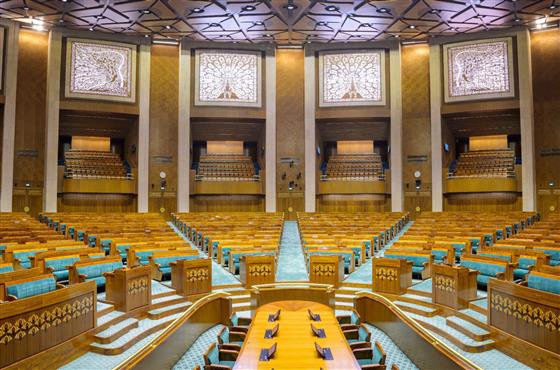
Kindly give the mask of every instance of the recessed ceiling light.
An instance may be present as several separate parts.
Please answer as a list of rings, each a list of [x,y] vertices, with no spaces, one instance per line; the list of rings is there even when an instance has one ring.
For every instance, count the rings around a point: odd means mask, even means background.
[[[517,17],[513,20],[516,22],[520,22],[521,20],[521,19]]]
[[[89,30],[90,31],[94,31],[94,27],[90,27]]]
[[[376,11],[379,13],[390,13],[390,9],[383,7],[379,8],[378,7]]]
[[[410,30],[411,29],[414,29],[417,28],[413,25],[409,25]]]
[[[61,18],[61,20],[60,18],[58,22],[60,23],[64,23],[65,22],[64,19]]]
[[[548,7],[548,8],[552,10],[557,8],[558,6],[558,5],[553,3],[553,4]]]
[[[98,15],[94,18],[98,19],[102,19],[105,17],[102,15]]]
[[[291,11],[292,10],[298,9],[297,8],[297,6],[293,4],[290,3],[285,6],[286,9]]]
[[[213,27],[219,27],[219,24],[217,23],[212,23],[208,26]]]
[[[320,21],[315,24],[318,26],[326,26],[327,24],[327,23],[323,21]]]
[[[325,11],[326,10],[330,12],[338,11],[339,9],[339,8],[333,5],[329,5],[325,7]]]
[[[397,34],[393,36],[396,38],[399,38],[401,36]]]
[[[263,21],[255,21],[254,24],[255,25],[261,26],[265,24],[264,23]]]
[[[245,6],[241,9],[244,11],[252,11],[256,10],[256,7],[252,5],[249,5]]]
[[[192,11],[194,13],[203,13],[205,10],[202,8],[200,8],[196,7],[198,8],[193,8]]]
[[[271,37],[271,34],[266,34],[263,36],[267,37]]]
[[[428,12],[431,14],[439,14],[440,11],[437,9],[432,9]]]
[[[371,24],[369,23],[364,23],[360,25],[363,27],[371,27]]]
[[[165,28],[165,29],[169,29],[167,30],[171,29],[171,26],[170,25],[166,25]]]
[[[64,3],[65,3],[69,0],[60,0]]]
[[[150,36],[149,34],[145,34],[144,37],[147,38]]]
[[[145,14],[150,14],[151,12],[151,10],[147,9],[142,10],[142,13]]]

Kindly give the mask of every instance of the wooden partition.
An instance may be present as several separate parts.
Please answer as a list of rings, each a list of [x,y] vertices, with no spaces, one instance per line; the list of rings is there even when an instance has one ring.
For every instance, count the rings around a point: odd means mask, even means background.
[[[268,255],[266,256],[243,256],[240,258],[239,275],[241,281],[244,287],[249,288],[255,285],[268,284],[273,284],[275,281],[276,265],[275,256]]]
[[[113,368],[118,369],[144,369],[148,370],[159,369],[171,369],[184,354],[187,349],[206,331],[218,324],[227,325],[230,316],[232,311],[231,300],[228,293],[222,292],[217,292],[199,299],[168,327],[161,333],[121,363]]]
[[[151,276],[151,270],[150,266],[144,266],[140,267],[118,269],[110,273],[105,273],[106,283],[106,300],[110,303],[114,305],[116,310],[126,312],[141,308],[147,307],[151,305],[151,287],[152,283]]]
[[[372,261],[372,277],[373,291],[400,295],[405,293],[408,287],[412,285],[412,263],[404,259],[380,258],[374,258]]]
[[[432,302],[450,307],[456,310],[467,308],[469,301],[476,299],[477,295],[477,279],[478,271],[468,269],[464,267],[439,264],[432,264],[432,271],[433,276],[432,281]]]
[[[378,294],[369,292],[359,292],[354,300],[354,305],[362,320],[384,331],[406,356],[410,358],[419,369],[440,370],[465,369],[481,369],[469,360],[436,338],[386,298]]]
[[[560,334],[560,302],[559,295],[522,286],[512,282],[490,279],[488,287],[488,321],[489,325],[557,354],[556,359],[557,364],[560,364]]]
[[[210,293],[212,290],[212,266],[211,259],[195,259],[191,260],[179,260],[171,264],[172,268],[171,276],[173,289],[176,289],[177,293],[186,296],[190,296]]]
[[[311,283],[328,284],[332,285],[337,289],[344,278],[344,260],[343,256],[331,256],[311,255],[309,261],[309,278]]]
[[[40,352],[69,340],[94,328],[96,324],[96,285],[94,281],[73,285],[47,293],[15,301],[0,304],[0,355],[0,369],[4,367],[34,355]]]
[[[334,308],[335,304],[335,291],[334,286],[325,284],[301,283],[284,283],[266,284],[254,286],[251,291],[251,307],[253,310],[265,304],[279,301],[300,300],[320,303]]]

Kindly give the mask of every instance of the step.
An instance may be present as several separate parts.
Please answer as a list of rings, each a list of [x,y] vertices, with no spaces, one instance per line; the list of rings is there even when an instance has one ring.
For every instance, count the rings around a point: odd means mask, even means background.
[[[336,301],[335,304],[335,309],[337,310],[341,310],[350,311],[354,309],[354,305],[353,302],[342,302]]]
[[[232,303],[232,310],[235,312],[251,310],[251,302],[249,301],[244,301],[246,302],[242,302]]]
[[[446,318],[446,324],[450,327],[473,339],[478,341],[482,341],[490,338],[491,332],[469,321],[456,316],[450,316]]]
[[[128,318],[118,323],[113,325],[101,332],[97,333],[94,337],[95,342],[104,344],[112,342],[130,330],[138,327],[138,320],[134,318]]]
[[[230,297],[232,301],[232,303],[236,303],[249,302],[251,298],[252,297],[248,294],[244,295],[231,295]]]
[[[179,303],[188,301],[188,298],[175,294],[173,295],[172,295],[161,297],[154,299],[152,299],[152,303],[150,307],[150,309],[154,309],[167,306],[173,305]]]
[[[475,302],[484,302],[487,300],[486,299],[482,300],[470,301],[468,307],[473,310],[476,311],[481,314],[486,315],[487,313],[487,309],[483,306]]]
[[[94,342],[89,344],[89,351],[105,355],[116,355],[120,354],[135,344],[142,339],[156,332],[165,328],[179,316],[179,314],[171,315],[167,317],[155,320],[149,319],[145,319],[138,322],[138,327],[131,329],[110,343],[100,343]]]
[[[397,306],[404,311],[414,313],[423,316],[428,317],[432,317],[438,314],[440,310],[437,308],[428,307],[424,305],[409,302],[400,300],[392,302]]]
[[[419,296],[428,297],[432,298],[432,292],[429,292],[420,290],[416,290],[412,287],[407,289],[407,293]]]
[[[154,320],[162,318],[177,313],[184,312],[188,307],[192,305],[193,302],[185,301],[173,305],[161,307],[160,308],[152,309],[147,312],[149,318]]]
[[[114,307],[112,304],[100,302],[98,300],[97,305],[97,309],[96,309],[98,318],[100,316],[101,316],[105,315],[113,311],[114,311]]]
[[[426,296],[409,293],[407,293],[399,297],[400,300],[408,300],[408,299],[416,301],[428,303],[429,308],[430,307],[434,307],[432,302],[432,298],[430,294],[430,296]],[[416,302],[411,302],[414,303]]]
[[[367,290],[371,291],[372,287],[372,284],[364,283],[357,283],[343,282],[342,285],[342,287],[356,288],[359,290]]]
[[[440,316],[429,318],[423,317],[420,315],[411,314],[410,316],[427,329],[444,338],[460,348],[461,349],[467,352],[478,353],[487,351],[495,347],[496,342],[492,339],[487,339],[479,341],[475,340],[446,324],[446,319]]]
[[[121,319],[125,314],[124,312],[116,311],[112,310],[114,311],[112,311],[101,316],[97,315],[97,327],[103,327],[103,328],[115,322]]]
[[[460,311],[457,313],[461,313],[465,315],[460,317],[468,320],[475,324],[478,323],[485,325],[487,324],[487,316],[484,314],[482,314],[477,311],[470,309],[464,309]]]
[[[353,294],[342,294],[336,293],[335,296],[335,300],[337,303],[340,302],[344,302],[353,303],[354,301],[355,295]]]

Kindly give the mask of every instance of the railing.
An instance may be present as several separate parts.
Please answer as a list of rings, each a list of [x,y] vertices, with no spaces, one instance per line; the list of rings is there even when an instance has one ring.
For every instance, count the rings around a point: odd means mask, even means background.
[[[387,298],[377,293],[363,291],[357,293],[354,302],[355,307],[362,319],[384,331],[397,345],[419,368],[440,369],[464,369],[483,370],[481,368],[433,335],[414,320]]]
[[[322,284],[303,282],[283,282],[279,283],[255,285],[251,288],[251,308],[254,309],[264,304],[280,301],[295,300],[299,300],[315,302],[327,305],[334,308],[335,302],[335,287],[330,284]]]
[[[228,293],[224,292],[216,292],[200,299],[193,304],[180,316],[176,319],[161,333],[134,353],[133,355],[114,367],[114,369],[157,369],[172,368],[190,346],[198,337],[198,336],[211,327],[218,324],[226,324],[231,312],[231,300]]]

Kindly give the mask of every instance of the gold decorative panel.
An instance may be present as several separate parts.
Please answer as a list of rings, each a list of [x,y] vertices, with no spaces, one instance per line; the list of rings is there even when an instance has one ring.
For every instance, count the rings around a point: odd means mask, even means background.
[[[443,276],[436,276],[434,280],[435,280],[435,285],[436,289],[448,292],[454,292],[456,288],[455,285],[455,280],[452,278],[447,277]]]
[[[505,297],[494,292],[490,300],[491,304],[491,308],[508,316],[511,316],[517,319],[521,319],[530,324],[532,324],[538,327],[544,327],[551,331],[560,331],[560,316],[550,310],[543,307],[536,306],[526,303],[522,303],[516,299],[511,297]]]
[[[335,265],[331,264],[314,264],[312,268],[313,275],[314,274],[318,276],[333,276],[335,275],[336,269]]]
[[[146,292],[148,288],[149,283],[147,278],[142,278],[138,279],[130,280],[127,287],[128,289],[128,293],[134,295]]]
[[[198,268],[194,269],[190,269],[186,271],[186,280],[189,282],[195,282],[207,280],[209,276],[209,272],[207,268]]]
[[[375,269],[375,275],[376,279],[382,280],[393,281],[397,279],[398,274],[398,270],[395,268],[390,268],[380,267]]]
[[[250,276],[261,276],[263,277],[272,275],[272,268],[270,264],[253,264],[249,265],[248,270]]]

